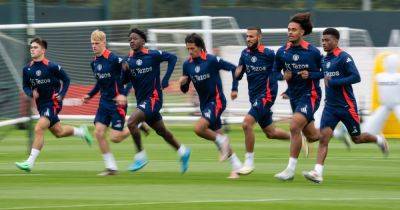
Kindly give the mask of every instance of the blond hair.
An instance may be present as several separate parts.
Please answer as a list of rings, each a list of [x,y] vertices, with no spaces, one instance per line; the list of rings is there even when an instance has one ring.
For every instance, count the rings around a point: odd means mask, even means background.
[[[91,33],[91,40],[103,42],[103,41],[106,42],[106,34],[104,32],[97,29],[95,30]]]

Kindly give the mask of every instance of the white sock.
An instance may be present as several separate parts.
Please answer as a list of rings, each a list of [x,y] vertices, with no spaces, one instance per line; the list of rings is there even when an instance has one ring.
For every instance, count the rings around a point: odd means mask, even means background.
[[[230,157],[229,159],[231,163],[232,169],[233,171],[237,171],[238,170],[242,167],[242,163],[241,162],[235,153],[233,153]]]
[[[379,145],[382,145],[384,141],[382,137],[383,136],[377,135],[376,134],[377,141],[375,142]]]
[[[108,152],[110,153],[107,153],[103,154],[104,164],[105,162],[105,167],[108,169],[114,170],[118,170],[115,160],[115,159],[112,153]]]
[[[183,156],[186,152],[186,148],[182,143],[181,145],[177,151],[179,155],[179,156]]]
[[[80,137],[84,137],[84,130],[82,128],[74,127],[73,128],[73,135],[76,136]]]
[[[143,159],[147,158],[147,155],[145,150],[143,150],[135,154],[134,160],[139,159]]]
[[[316,171],[321,177],[323,173],[324,166],[320,164],[316,164],[314,168],[315,172]]]
[[[32,168],[34,164],[34,163],[40,152],[40,150],[33,148],[32,147],[30,155],[26,161],[27,162],[29,163]]]
[[[227,136],[219,134],[217,134],[216,137],[215,142],[218,148],[220,148],[222,144],[223,144],[227,137]]]
[[[249,166],[253,166],[254,164],[254,152],[247,152],[245,155],[245,161],[244,165]]]
[[[295,171],[297,163],[297,158],[290,157],[289,160],[288,164],[287,169],[292,171],[293,172]]]

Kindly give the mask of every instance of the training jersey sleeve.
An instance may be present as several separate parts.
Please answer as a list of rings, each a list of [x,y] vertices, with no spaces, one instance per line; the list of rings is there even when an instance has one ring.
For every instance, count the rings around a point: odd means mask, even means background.
[[[357,83],[361,81],[360,75],[352,57],[350,55],[346,54],[343,56],[342,62],[343,68],[345,72],[344,72],[346,76],[340,79],[330,80],[329,81],[328,85],[331,86],[336,86],[349,85]]]
[[[238,81],[242,79],[244,74],[246,71],[246,65],[244,63],[244,56],[242,51],[240,58],[239,57],[239,62],[238,66],[242,66],[242,70],[239,76],[236,78]]]
[[[231,71],[232,75],[232,80],[233,78],[232,85],[232,91],[237,91],[238,89],[238,81],[235,77],[235,73],[236,67],[235,65],[229,62],[225,61],[222,59],[218,57],[216,57],[217,67],[218,70],[222,70]]]
[[[31,87],[30,83],[30,79],[28,74],[27,72],[27,68],[24,68],[23,71],[23,90],[26,95],[30,97],[32,97],[33,96]]]
[[[68,76],[61,66],[59,65],[54,65],[53,69],[52,73],[53,71],[54,76],[62,81],[62,87],[59,93],[60,96],[61,94],[61,97],[64,97],[66,94],[70,84],[70,80]]]
[[[183,71],[182,75],[187,77],[187,83],[183,85],[180,86],[181,91],[184,93],[188,92],[191,80],[191,78],[188,72],[186,71],[188,71],[186,63],[186,61],[183,65]]]
[[[321,67],[322,61],[322,54],[318,51],[316,51],[314,55],[315,57],[315,63],[317,64],[317,68],[316,69],[320,70],[318,71],[310,71],[309,74],[310,79],[322,79],[324,76],[324,74]]]
[[[168,83],[171,76],[175,67],[177,60],[177,56],[168,52],[162,51],[158,51],[158,58],[160,62],[167,61],[168,63],[167,69],[165,74],[162,80],[162,87],[164,88],[168,86]]]
[[[283,76],[282,71],[284,68],[284,63],[281,58],[283,50],[282,49],[278,49],[277,53],[276,53],[274,61],[273,68],[272,73],[273,71],[273,77],[277,80],[283,80]]]

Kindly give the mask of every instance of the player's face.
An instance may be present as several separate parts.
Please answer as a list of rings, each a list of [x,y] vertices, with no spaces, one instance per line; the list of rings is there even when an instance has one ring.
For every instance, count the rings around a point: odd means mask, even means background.
[[[330,52],[338,46],[338,41],[334,36],[330,35],[323,35],[322,40],[322,46],[325,52]]]
[[[288,26],[288,41],[291,42],[295,42],[299,41],[302,37],[304,33],[304,31],[301,27],[300,24],[294,22],[290,22]]]
[[[199,57],[201,53],[201,48],[196,46],[195,43],[186,43],[186,47],[188,51],[190,56],[193,58]]]
[[[30,50],[31,58],[34,59],[40,58],[40,57],[44,55],[45,51],[45,49],[41,47],[38,43],[34,42],[30,45]]]
[[[105,41],[93,40],[92,38],[91,43],[92,49],[95,55],[100,55],[105,49],[105,45],[106,47]]]
[[[262,35],[258,34],[257,30],[248,30],[246,35],[247,47],[252,48],[258,47],[257,46],[261,38],[261,36]]]
[[[141,49],[144,45],[145,43],[143,39],[139,35],[135,33],[131,33],[129,37],[129,41],[131,49],[136,51],[137,50]]]

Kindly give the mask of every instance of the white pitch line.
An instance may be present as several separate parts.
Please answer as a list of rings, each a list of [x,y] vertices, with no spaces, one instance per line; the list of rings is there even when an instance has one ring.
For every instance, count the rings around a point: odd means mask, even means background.
[[[0,176],[36,176],[45,175],[43,174],[36,174],[26,173],[24,174],[0,174]]]
[[[172,204],[185,204],[208,203],[228,203],[257,202],[268,202],[291,201],[354,201],[361,200],[359,201],[366,200],[400,200],[400,198],[390,198],[385,197],[381,198],[323,198],[311,199],[313,198],[307,199],[308,198],[300,199],[278,199],[280,198],[272,199],[245,199],[239,200],[241,199],[229,200],[208,200],[178,201],[152,202],[130,203],[123,203],[101,204],[90,204],[70,205],[48,206],[32,206],[20,207],[0,208],[0,210],[9,210],[32,209],[37,209],[60,208],[68,208],[93,207],[116,206],[128,206],[149,205]]]

